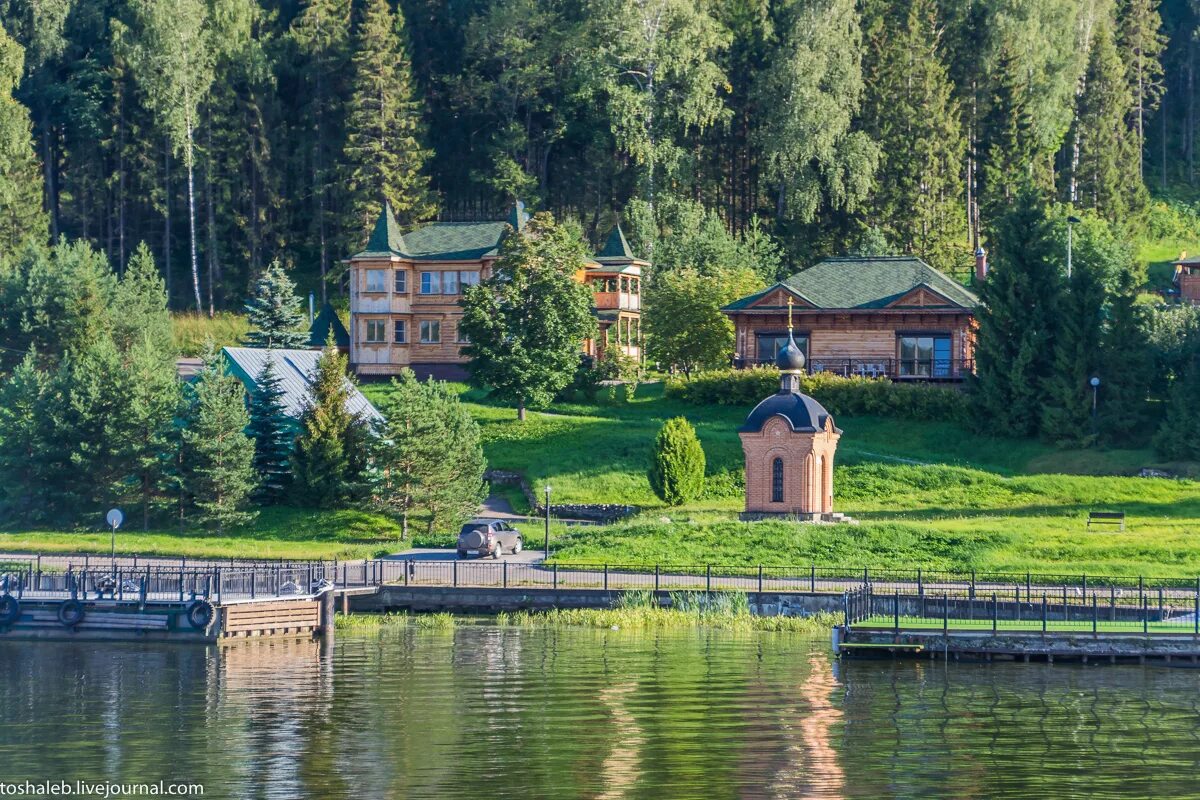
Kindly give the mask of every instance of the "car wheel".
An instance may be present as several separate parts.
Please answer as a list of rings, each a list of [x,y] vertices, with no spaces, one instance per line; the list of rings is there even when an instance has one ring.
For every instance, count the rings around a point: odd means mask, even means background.
[[[492,555],[493,559],[500,559],[503,553],[503,546],[498,541]]]
[[[513,547],[512,552],[514,555],[519,553],[523,550],[523,545],[522,540],[518,538],[515,543]]]

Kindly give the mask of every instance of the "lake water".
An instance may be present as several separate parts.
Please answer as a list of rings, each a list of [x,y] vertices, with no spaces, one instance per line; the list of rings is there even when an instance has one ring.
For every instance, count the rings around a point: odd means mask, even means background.
[[[1066,665],[994,665],[891,661],[831,663],[826,637],[705,631],[640,632],[461,626],[449,632],[395,628],[365,633],[339,633],[336,643],[249,640],[225,648],[0,642],[0,781],[85,780],[199,782],[206,798],[555,798],[1200,797],[1200,672],[1183,669]]]

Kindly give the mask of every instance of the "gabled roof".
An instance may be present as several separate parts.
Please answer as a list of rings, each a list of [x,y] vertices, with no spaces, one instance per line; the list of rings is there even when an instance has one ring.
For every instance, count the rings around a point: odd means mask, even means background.
[[[332,305],[325,303],[311,324],[310,331],[309,346],[317,348],[324,347],[332,330],[335,344],[340,348],[348,348],[350,343],[348,332]]]
[[[282,400],[286,415],[296,420],[300,418],[309,399],[309,392],[322,352],[315,350],[271,349],[232,347],[223,347],[222,352],[229,371],[241,381],[249,393],[256,388],[258,377],[265,366],[269,353],[275,362],[275,369],[280,378],[280,383],[284,393]],[[350,393],[347,403],[347,411],[374,420],[383,420],[382,416],[359,390],[353,384],[349,384]]]
[[[382,255],[399,254],[405,252],[405,242],[399,225],[389,204],[386,200],[365,249],[357,255]]]
[[[740,299],[724,307],[728,311],[743,310],[754,306],[766,307],[758,302],[780,288],[819,309],[879,309],[888,307],[922,287],[929,292],[921,305],[908,307],[972,309],[979,304],[979,298],[967,288],[931,267],[919,258],[905,256],[828,258],[762,291]]]

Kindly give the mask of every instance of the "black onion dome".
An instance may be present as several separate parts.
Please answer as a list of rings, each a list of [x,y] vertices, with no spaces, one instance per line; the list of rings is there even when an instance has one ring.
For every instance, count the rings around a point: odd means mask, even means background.
[[[761,401],[752,411],[739,431],[751,433],[760,431],[769,420],[776,416],[782,416],[788,421],[793,431],[800,432],[817,432],[825,429],[827,421],[832,421],[829,412],[817,401],[812,397],[796,392],[783,390]]]
[[[803,371],[805,364],[805,356],[789,331],[789,336],[787,344],[779,351],[776,357],[776,365],[781,371],[790,372],[798,372]]]

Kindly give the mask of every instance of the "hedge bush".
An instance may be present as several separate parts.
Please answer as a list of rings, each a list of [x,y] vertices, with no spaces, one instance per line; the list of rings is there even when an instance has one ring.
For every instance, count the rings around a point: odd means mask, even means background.
[[[876,415],[928,421],[964,421],[968,413],[968,394],[960,388],[859,377],[844,377],[829,373],[817,373],[801,376],[802,391],[816,399],[834,415]],[[673,378],[667,380],[664,391],[667,397],[697,405],[751,406],[778,389],[780,376],[776,369],[755,367],[750,369],[728,369],[703,372],[688,380]]]

